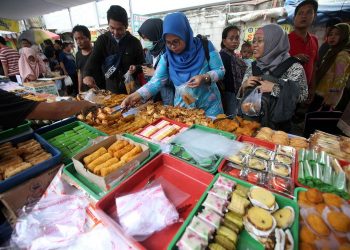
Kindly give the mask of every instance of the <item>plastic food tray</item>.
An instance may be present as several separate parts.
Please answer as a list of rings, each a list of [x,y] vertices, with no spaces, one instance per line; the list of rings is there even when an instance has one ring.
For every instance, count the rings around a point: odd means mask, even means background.
[[[211,133],[213,133],[221,135],[233,140],[237,139],[236,138],[236,136],[234,134],[227,132],[204,126],[200,125],[194,125],[189,128],[190,129],[198,129]],[[173,156],[189,164],[201,169],[205,171],[213,174],[217,173],[218,168],[220,164],[223,160],[225,158],[221,157],[217,160],[215,164],[207,168],[203,167],[199,165],[193,164],[185,160],[178,156],[171,154]]]
[[[219,177],[219,176],[223,176],[235,181],[236,183],[249,188],[254,185],[244,181],[237,179],[225,174],[218,173],[198,202],[196,206],[183,224],[178,232],[173,239],[168,248],[169,249],[178,249],[176,244],[180,239],[183,234],[195,215],[202,210],[202,204],[207,196],[208,192],[212,187],[215,182]],[[290,229],[293,236],[294,242],[294,250],[298,250],[299,236],[299,209],[298,204],[294,201],[282,196],[278,195],[279,194],[274,194],[276,198],[277,204],[278,202],[280,208],[287,206],[293,207],[295,214],[295,219],[293,224]],[[263,245],[258,242],[250,236],[246,230],[242,230],[238,236],[237,248],[235,249],[239,250],[247,249],[254,250],[262,250],[264,249]]]
[[[73,122],[77,121],[77,118],[75,117],[71,117],[64,119],[53,123],[49,125],[44,126],[36,130],[34,131],[39,134],[43,134],[45,133],[61,127]]]
[[[237,141],[251,143],[257,146],[259,146],[275,151],[276,149],[276,144],[263,140],[252,137],[242,135],[237,138]],[[295,159],[293,164],[292,165],[291,175],[290,178],[292,182],[294,182],[296,173],[297,155],[295,155]],[[228,171],[228,173],[223,171],[223,169],[225,165],[228,161],[227,160],[223,160],[219,166],[218,171],[219,172],[227,174],[232,176]],[[292,192],[289,197],[288,196],[274,190],[269,190],[271,191],[287,197],[292,198],[293,194]],[[254,183],[250,183],[254,185],[261,186]],[[243,180],[248,182],[250,181],[245,180]],[[267,188],[267,187],[262,186],[262,187]]]
[[[84,126],[86,129],[101,136],[106,136],[108,135],[104,133],[80,121],[76,121],[55,129],[51,131],[49,131],[41,135],[44,139],[48,140],[62,134],[67,131],[71,130],[76,127],[80,125]],[[62,162],[66,164],[72,162],[71,157],[73,157],[75,153],[67,154],[62,153]],[[84,148],[84,146],[80,147],[83,148]],[[61,150],[60,148],[57,149]]]
[[[73,162],[63,168],[63,173],[71,179],[67,181],[75,185],[76,185],[80,188],[96,201],[101,199],[105,195],[109,193],[104,191],[99,187],[77,172],[74,167]],[[159,146],[153,143],[144,140],[138,137],[128,134],[122,134],[124,136],[131,139],[136,142],[145,144],[150,148],[150,153],[148,157],[133,171],[122,180],[114,185],[109,192],[111,191],[117,186],[130,176],[135,173],[135,172],[146,164],[151,160],[157,155],[161,153],[161,150]]]
[[[52,158],[40,163],[25,170],[7,179],[0,182],[0,193],[5,191],[31,178],[36,176],[45,171],[55,166],[60,162],[61,158],[61,152],[57,150],[57,149],[53,147],[45,140],[39,135],[35,133],[27,135],[11,140],[12,143],[15,144],[28,140],[33,139],[37,140],[46,151],[52,154]]]
[[[28,131],[30,131],[30,121],[26,120],[24,122],[18,126],[17,127],[8,129],[0,132],[0,141],[2,141],[6,139]]]
[[[110,220],[114,220],[116,211],[115,198],[116,197],[122,194],[134,192],[141,190],[147,183],[151,177],[155,179],[160,176],[164,178],[169,182],[184,192],[190,194],[190,198],[183,203],[186,204],[191,205],[179,215],[184,221],[189,215],[191,211],[207,187],[214,177],[214,176],[210,174],[166,154],[161,154],[151,161],[123,183],[116,188],[110,193],[99,201],[95,206],[103,211],[108,215]],[[145,249],[154,249],[158,250],[167,248],[172,239],[183,223],[176,223],[160,231],[155,233],[146,240],[141,243]]]

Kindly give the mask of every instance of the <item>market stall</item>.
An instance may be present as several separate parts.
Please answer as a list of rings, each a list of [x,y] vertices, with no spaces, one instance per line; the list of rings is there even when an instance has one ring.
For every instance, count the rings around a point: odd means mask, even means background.
[[[21,248],[44,249],[56,248],[81,249],[92,243],[103,249],[248,249],[303,249],[309,245],[319,249],[326,244],[329,249],[338,249],[349,244],[348,234],[350,230],[349,200],[350,138],[332,135],[317,130],[309,139],[262,127],[257,123],[240,118],[228,119],[223,114],[214,119],[206,116],[203,110],[164,106],[159,103],[146,103],[129,110],[123,110],[119,106],[126,95],[112,94],[106,91],[89,91],[76,97],[99,103],[99,107],[80,114],[75,117],[33,130],[29,122],[9,131],[0,132],[0,169],[1,173],[0,196],[3,216],[0,227],[0,234]],[[24,88],[11,90],[24,97],[47,102],[50,98],[31,91],[31,98]],[[24,193],[26,198],[17,196]],[[11,83],[5,87],[11,89]]]

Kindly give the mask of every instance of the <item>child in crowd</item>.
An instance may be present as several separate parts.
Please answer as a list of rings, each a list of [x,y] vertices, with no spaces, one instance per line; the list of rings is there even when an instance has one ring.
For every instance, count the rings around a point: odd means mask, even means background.
[[[245,63],[247,67],[251,66],[251,64],[253,61],[252,57],[253,53],[253,51],[251,43],[248,41],[244,41],[243,45],[242,43],[240,54],[241,52],[242,59]]]

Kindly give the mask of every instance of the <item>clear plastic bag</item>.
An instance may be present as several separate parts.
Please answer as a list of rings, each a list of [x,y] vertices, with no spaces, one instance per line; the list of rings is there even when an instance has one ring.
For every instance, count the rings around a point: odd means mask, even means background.
[[[260,114],[261,106],[261,102],[262,94],[259,89],[260,88],[255,88],[244,100],[241,105],[241,109],[244,114],[250,116],[259,116]]]
[[[178,87],[177,86],[177,90],[179,94],[182,98],[184,102],[188,105],[190,105],[194,103],[198,100],[198,98],[194,93],[192,88],[188,87],[187,83],[185,84],[183,84]]]
[[[136,91],[138,87],[137,87],[134,77],[129,72],[128,70],[127,72],[124,76],[125,79],[124,82],[126,88],[127,94],[130,94]]]
[[[118,219],[120,224],[127,235],[132,236],[139,241],[143,241],[154,233],[161,230],[170,225],[171,225],[179,220],[179,215],[175,207],[167,198],[160,184],[156,186],[131,194],[116,198],[116,204]]]
[[[229,139],[219,134],[216,134],[197,129],[188,129],[174,138],[171,142],[175,144],[180,145],[192,156],[194,160],[200,164],[204,163],[209,159],[214,159],[218,156],[223,157],[228,157],[238,153],[244,146],[244,144],[240,142]]]
[[[73,82],[70,76],[66,76],[64,79],[65,86],[72,86],[73,84]]]
[[[19,248],[35,250],[40,249],[55,249],[68,246],[72,242],[80,235],[84,232],[85,228],[87,200],[81,197],[73,195],[51,195],[39,201],[37,204],[24,207],[15,227],[15,231],[11,239]]]

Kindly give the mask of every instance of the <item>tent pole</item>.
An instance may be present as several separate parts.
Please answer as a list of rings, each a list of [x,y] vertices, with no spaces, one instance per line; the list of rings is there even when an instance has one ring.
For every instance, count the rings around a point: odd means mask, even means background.
[[[98,13],[97,4],[96,0],[94,1],[94,5],[97,21],[97,27],[100,27],[99,17]]]
[[[71,29],[73,29],[73,23],[72,19],[71,12],[70,8],[68,8],[69,17],[70,21]]]

